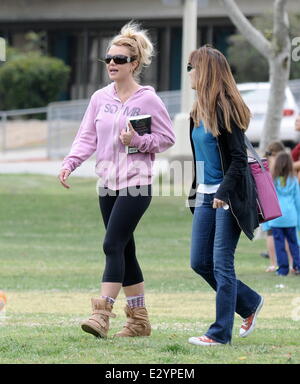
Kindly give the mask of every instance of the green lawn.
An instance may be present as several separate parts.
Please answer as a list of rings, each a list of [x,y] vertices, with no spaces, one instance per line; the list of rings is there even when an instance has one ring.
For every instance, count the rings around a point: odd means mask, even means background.
[[[99,211],[94,179],[70,178],[71,190],[61,188],[56,177],[32,175],[0,175],[0,289],[6,292],[8,300],[6,321],[0,324],[0,363],[7,363],[198,363],[300,363],[300,350],[298,334],[300,311],[300,276],[279,277],[265,272],[267,261],[258,255],[265,247],[264,239],[251,242],[243,236],[240,241],[236,256],[236,269],[238,277],[265,296],[265,305],[259,317],[256,331],[246,339],[238,338],[238,331],[242,320],[236,315],[232,345],[204,349],[187,343],[189,336],[201,335],[214,319],[214,294],[205,282],[189,268],[189,250],[192,215],[185,206],[185,197],[154,197],[135,234],[138,257],[143,270],[147,292],[146,301],[153,329],[151,338],[123,339],[112,339],[112,335],[121,328],[124,322],[123,308],[125,303],[123,293],[113,307],[118,318],[112,319],[110,336],[107,340],[97,339],[81,331],[79,322],[90,314],[90,297],[97,296],[104,264],[104,255],[102,249],[104,229]]]

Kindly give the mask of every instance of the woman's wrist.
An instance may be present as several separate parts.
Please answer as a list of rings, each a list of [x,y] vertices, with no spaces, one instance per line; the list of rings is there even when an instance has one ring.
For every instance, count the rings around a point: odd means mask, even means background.
[[[133,136],[132,137],[130,142],[130,146],[139,147],[142,141],[142,136],[141,136],[135,131]]]

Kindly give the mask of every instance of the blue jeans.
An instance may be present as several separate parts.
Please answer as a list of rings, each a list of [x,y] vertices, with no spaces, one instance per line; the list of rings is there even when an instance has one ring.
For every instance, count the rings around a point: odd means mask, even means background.
[[[205,194],[197,193],[192,229],[191,252],[191,268],[205,279],[208,283],[216,292],[216,320],[204,335],[224,344],[231,342],[235,311],[244,319],[254,313],[261,300],[261,296],[236,278],[234,267],[234,254],[241,232],[236,220],[229,209],[225,210],[222,208],[213,209],[212,205],[215,194]]]
[[[274,240],[275,249],[278,267],[277,274],[282,275],[287,275],[289,272],[289,264],[288,257],[287,253],[285,249],[285,238],[286,238],[289,246],[290,252],[292,256],[293,260],[293,268],[300,271],[300,264],[299,249],[296,230],[296,227],[278,228],[272,227],[272,233]]]

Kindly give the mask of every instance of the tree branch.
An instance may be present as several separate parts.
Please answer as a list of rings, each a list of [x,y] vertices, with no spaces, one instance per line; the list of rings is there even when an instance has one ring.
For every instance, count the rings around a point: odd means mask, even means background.
[[[219,0],[227,12],[228,15],[241,34],[265,57],[269,60],[271,53],[271,43],[265,38],[261,32],[254,27],[244,15],[241,11],[237,5],[234,0]],[[287,0],[279,0],[280,2]]]
[[[276,39],[276,43],[283,47],[287,44],[287,39],[289,39],[289,22],[288,15],[286,11],[286,8],[287,0],[275,0],[274,9],[274,15],[273,20],[274,18],[273,31],[273,38]],[[285,48],[288,49],[288,47]],[[285,51],[284,48],[283,51]]]

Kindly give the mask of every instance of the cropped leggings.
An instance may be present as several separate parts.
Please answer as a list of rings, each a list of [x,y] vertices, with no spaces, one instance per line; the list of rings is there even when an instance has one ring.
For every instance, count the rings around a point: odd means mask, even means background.
[[[100,188],[99,199],[99,203],[100,209],[106,230],[106,232],[103,244],[103,249],[106,256],[106,262],[102,282],[108,282],[121,283],[124,287],[137,284],[143,282],[143,277],[142,272],[136,257],[135,243],[133,233],[138,223],[150,204],[152,196],[151,184],[142,186],[132,187],[114,191],[104,187]]]

